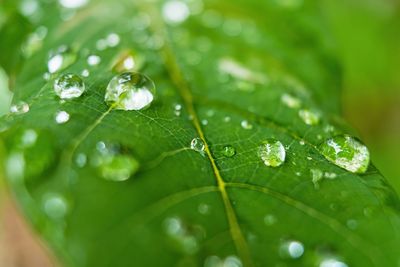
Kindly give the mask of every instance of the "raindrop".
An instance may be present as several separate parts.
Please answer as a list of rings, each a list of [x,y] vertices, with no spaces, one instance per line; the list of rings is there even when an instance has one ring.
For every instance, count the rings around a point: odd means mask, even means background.
[[[120,42],[120,36],[118,34],[114,33],[110,33],[106,38],[106,42],[109,47],[116,47]]]
[[[315,125],[319,123],[320,121],[320,114],[314,111],[313,111],[306,109],[302,109],[301,111],[300,109],[298,114],[301,119],[302,119],[305,124],[310,125]]]
[[[88,3],[88,0],[59,0],[59,2],[62,6],[66,8],[70,8],[73,9],[82,7]]]
[[[336,259],[330,258],[326,259],[325,259],[320,262],[319,267],[347,267],[349,266],[345,263]]]
[[[272,214],[268,214],[266,215],[265,215],[264,219],[264,223],[268,226],[270,226],[276,223],[277,222],[277,218],[273,215]]]
[[[21,101],[15,104],[11,105],[10,110],[11,113],[18,114],[22,114],[27,113],[30,109],[29,105],[25,102]]]
[[[136,173],[139,169],[140,164],[135,158],[128,154],[121,154],[119,146],[111,145],[107,145],[103,142],[100,142],[96,145],[97,151],[92,160],[92,164],[97,168],[102,178],[106,180],[113,181],[126,181]]]
[[[89,57],[88,55],[87,62],[90,66],[94,66],[98,65],[101,61],[101,58],[99,56],[95,55],[90,55]]]
[[[247,121],[248,120],[243,120],[241,123],[242,128],[248,130],[252,129],[253,127],[254,126]]]
[[[91,74],[90,73],[88,69],[84,69],[81,73],[81,74],[83,77],[87,77]]]
[[[329,139],[320,145],[320,150],[323,156],[328,160],[334,164],[348,171],[355,173],[365,173],[369,165],[370,159],[370,155],[367,147],[355,138],[347,135],[340,135]]]
[[[284,104],[290,108],[299,108],[301,105],[301,101],[297,98],[289,94],[283,94],[281,98],[281,100]]]
[[[70,99],[79,97],[84,93],[85,89],[85,85],[83,81],[78,75],[72,74],[64,74],[55,80],[54,85],[54,90],[57,95],[62,99]]]
[[[165,3],[162,8],[162,14],[165,21],[170,24],[178,24],[183,22],[189,17],[190,13],[190,11],[186,3],[182,1],[178,0],[170,0]]]
[[[114,62],[113,65],[113,71],[120,73],[134,70],[138,70],[141,69],[145,62],[144,59],[134,52],[134,51],[129,50],[121,53]]]
[[[56,52],[51,54],[49,59],[47,63],[49,73],[55,73],[57,72],[65,69],[71,65],[76,61],[77,57],[76,53],[72,51],[72,49],[66,46],[62,46],[58,48]]]
[[[285,149],[283,145],[280,141],[273,139],[268,139],[261,144],[259,148],[259,155],[266,166],[276,167],[280,166],[284,163],[286,155],[286,153]]]
[[[208,126],[208,120],[204,119],[201,121],[202,125],[206,126],[207,124]]]
[[[43,208],[46,214],[50,217],[54,219],[62,219],[66,214],[68,210],[68,207],[67,202],[64,197],[58,194],[52,193],[45,196],[44,195],[43,204]]]
[[[199,213],[203,215],[205,215],[209,213],[209,205],[205,204],[206,203],[201,203],[200,205],[199,203],[198,209]]]
[[[236,151],[234,147],[230,145],[226,145],[228,146],[224,146],[222,150],[222,153],[224,156],[229,158],[234,156],[236,153]]]
[[[190,146],[191,149],[201,153],[202,154],[204,154],[205,149],[205,145],[203,141],[199,138],[195,138],[193,139],[192,140]]]
[[[155,87],[154,83],[151,79],[144,75],[139,73],[131,72],[125,72],[125,73],[115,76],[109,83],[107,87],[105,97],[105,101],[115,109],[126,110],[141,110],[150,106],[151,103],[154,99],[155,91]]]
[[[295,259],[299,258],[303,255],[304,251],[304,246],[301,242],[292,240],[291,241],[287,241],[282,243],[279,250],[281,256],[285,258],[290,258]]]
[[[321,170],[317,169],[311,169],[310,172],[311,172],[312,180],[313,183],[315,188],[318,189],[319,189],[319,183],[323,178],[323,172]]]
[[[65,111],[60,111],[58,112],[57,112],[55,116],[55,120],[57,124],[63,124],[69,121],[70,117],[69,113],[68,113]]]
[[[177,103],[174,107],[174,112],[176,116],[180,116],[181,115],[182,105],[178,104]]]
[[[86,154],[82,153],[80,153],[76,156],[75,161],[76,165],[81,168],[82,168],[86,165],[87,161],[87,158]]]

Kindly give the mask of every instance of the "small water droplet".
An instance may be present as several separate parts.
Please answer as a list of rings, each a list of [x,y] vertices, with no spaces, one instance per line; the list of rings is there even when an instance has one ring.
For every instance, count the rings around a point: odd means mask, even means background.
[[[266,166],[274,167],[278,167],[282,165],[285,161],[286,153],[285,149],[283,145],[280,141],[273,139],[268,139],[261,144],[259,148],[259,155]]]
[[[317,169],[311,169],[310,172],[311,172],[312,180],[313,183],[315,188],[318,189],[319,189],[319,182],[322,180],[323,176],[323,172],[321,170]]]
[[[138,54],[131,50],[128,50],[121,53],[114,62],[113,65],[113,71],[116,72],[121,73],[134,70],[140,70],[143,66],[145,62],[143,58],[138,55]]]
[[[281,100],[284,104],[290,108],[299,108],[301,105],[301,101],[297,98],[289,94],[283,94],[281,98]]]
[[[68,8],[74,9],[82,7],[88,3],[88,0],[59,0],[59,2],[63,7]]]
[[[313,111],[306,109],[302,109],[301,111],[300,109],[298,114],[305,124],[310,125],[317,125],[320,121],[320,117],[321,117],[319,113],[315,111]]]
[[[209,213],[209,209],[210,209],[209,205],[205,204],[206,203],[201,203],[200,205],[199,203],[198,210],[200,214],[205,215]]]
[[[247,121],[248,120],[243,120],[241,123],[242,128],[248,130],[252,129],[253,127],[254,126]]]
[[[165,2],[162,8],[162,14],[165,21],[170,24],[179,24],[183,22],[189,17],[190,13],[190,11],[186,3],[182,1],[178,0],[172,0]]]
[[[192,140],[190,146],[191,149],[201,153],[202,154],[204,154],[205,149],[205,145],[203,141],[199,138],[195,138],[193,139]]]
[[[103,142],[99,142],[96,146],[97,151],[94,155],[92,160],[92,164],[97,168],[102,178],[106,180],[113,181],[126,181],[136,173],[139,169],[140,164],[135,158],[128,154],[121,154],[119,146],[106,144]]]
[[[243,267],[243,265],[241,261],[237,256],[232,255],[227,257],[224,259],[219,258],[221,257],[215,256],[210,256],[206,258],[204,263],[204,267]]]
[[[272,214],[268,214],[266,215],[265,215],[264,219],[264,223],[268,226],[270,226],[276,223],[277,222],[277,218],[273,215]]]
[[[70,117],[69,113],[68,113],[65,111],[60,111],[58,112],[57,112],[55,116],[55,120],[57,124],[63,124],[69,121]]]
[[[224,118],[224,122],[230,122],[231,121],[231,117],[227,116],[225,117]]]
[[[77,57],[76,53],[70,48],[66,46],[62,46],[58,48],[56,52],[51,54],[49,59],[47,63],[49,73],[55,73],[57,72],[65,69],[71,65],[76,61]]]
[[[62,99],[70,99],[79,97],[84,93],[85,89],[85,85],[83,81],[78,75],[72,74],[64,74],[55,80],[54,85],[54,90],[57,95]]]
[[[30,108],[28,104],[25,102],[21,101],[15,104],[11,105],[10,110],[11,113],[16,114],[23,114],[29,112]]]
[[[320,150],[323,156],[328,160],[334,164],[348,171],[355,173],[365,173],[369,165],[370,159],[370,155],[367,147],[359,141],[353,137],[346,135],[340,135],[329,139],[320,146]]]
[[[88,69],[84,69],[83,71],[82,69],[81,75],[84,77],[89,77],[90,73]]]
[[[350,220],[347,220],[346,224],[349,229],[354,230],[358,227],[358,223],[357,220],[352,219],[348,219]]]
[[[345,263],[336,259],[332,258],[328,258],[323,260],[322,260],[319,265],[319,267],[347,267],[349,266]]]
[[[118,34],[114,33],[110,33],[106,38],[106,42],[109,47],[114,47],[118,46],[118,45],[120,42],[120,36]]]
[[[330,179],[335,179],[337,176],[337,174],[332,172],[325,172],[324,175],[325,178]]]
[[[300,242],[298,241],[292,240],[290,241],[286,241],[282,243],[279,249],[279,254],[280,252],[281,257],[288,258],[296,259],[301,257],[303,255],[304,251],[304,245]]]
[[[90,55],[89,57],[88,55],[87,62],[90,66],[94,66],[98,65],[101,61],[101,58],[97,55]]]
[[[82,168],[86,165],[87,161],[87,155],[83,153],[80,153],[76,156],[75,161],[76,165],[81,168]]]
[[[154,100],[155,90],[155,86],[152,80],[146,76],[142,74],[133,72],[128,72],[115,76],[109,83],[107,87],[105,96],[105,100],[108,104],[113,106],[113,108],[123,110],[141,110],[150,106],[151,102]]]
[[[202,125],[206,126],[207,124],[208,126],[208,120],[204,119],[201,121]]]
[[[228,146],[224,146],[222,150],[222,153],[224,156],[229,158],[234,156],[236,153],[236,151],[234,147],[230,145],[226,145]]]
[[[54,219],[62,219],[66,214],[68,210],[68,207],[67,202],[64,197],[60,195],[55,193],[50,193],[52,194],[46,194],[43,199],[43,208],[46,214],[50,217]]]

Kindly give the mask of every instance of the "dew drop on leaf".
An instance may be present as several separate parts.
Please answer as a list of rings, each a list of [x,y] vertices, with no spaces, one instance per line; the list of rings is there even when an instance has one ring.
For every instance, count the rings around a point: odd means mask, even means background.
[[[295,259],[299,258],[303,255],[304,251],[304,246],[301,242],[293,240],[289,240],[291,241],[286,241],[281,244],[279,249],[279,253],[281,257],[286,258],[290,258]]]
[[[115,109],[126,110],[141,110],[150,106],[151,102],[154,100],[155,92],[155,87],[154,83],[151,79],[144,75],[139,73],[131,72],[126,72],[112,78],[107,87],[105,97],[105,101]]]
[[[254,126],[247,121],[248,120],[243,120],[241,123],[242,128],[247,130],[251,130],[253,127]]]
[[[199,138],[196,138],[192,139],[190,146],[191,149],[201,153],[204,154],[205,149],[205,145],[203,141]]]
[[[270,226],[276,223],[277,222],[277,218],[273,215],[272,214],[268,214],[266,215],[265,215],[264,219],[264,223],[268,226]]]
[[[320,121],[320,115],[318,112],[309,110],[307,109],[302,109],[301,111],[300,109],[298,114],[305,124],[310,125],[317,125]]]
[[[186,3],[182,1],[178,0],[170,0],[166,2],[165,2],[162,8],[162,14],[165,21],[170,24],[178,24],[183,22],[189,17],[190,13],[190,11]]]
[[[348,135],[340,135],[329,139],[320,145],[320,150],[323,156],[328,160],[334,164],[344,169],[353,173],[365,173],[369,165],[370,160],[370,156],[368,148],[363,144],[355,138]]]
[[[63,124],[69,121],[70,117],[69,113],[68,113],[65,111],[58,111],[55,116],[55,120],[57,124]]]
[[[281,100],[287,107],[292,108],[299,108],[301,105],[301,101],[297,98],[289,94],[283,94],[281,98]]]
[[[259,156],[266,166],[275,167],[281,166],[284,162],[285,161],[286,153],[285,149],[283,145],[280,141],[273,139],[268,139],[261,144],[259,148]]]
[[[215,256],[211,256],[207,257],[204,263],[204,267],[243,267],[243,265],[241,261],[238,257],[233,255],[229,256],[224,259],[214,255]]]
[[[97,169],[102,178],[106,180],[115,181],[126,181],[136,173],[139,169],[140,164],[135,158],[128,154],[121,154],[119,146],[106,144],[103,142],[99,142],[97,145],[97,150],[92,160],[92,165],[94,165]]]
[[[66,8],[70,8],[73,9],[82,7],[88,3],[88,0],[59,0],[59,2],[62,6]]]
[[[68,210],[68,206],[67,202],[64,197],[58,194],[52,193],[44,196],[43,203],[43,208],[45,212],[50,218],[57,219],[62,219],[66,214]]]
[[[62,99],[71,99],[80,97],[84,92],[85,90],[85,85],[81,77],[75,74],[63,74],[55,80],[54,85],[54,90],[57,95]]]
[[[328,258],[324,259],[320,262],[319,267],[348,267],[348,265],[342,261],[336,260],[338,259],[331,258]]]
[[[64,69],[68,67],[74,63],[76,61],[77,57],[76,53],[70,48],[67,46],[62,46],[58,48],[56,52],[51,54],[49,59],[47,63],[47,65],[49,73],[55,73]]]
[[[18,114],[23,114],[29,112],[30,108],[28,104],[25,102],[21,101],[15,104],[11,105],[10,110],[11,113]]]
[[[229,158],[234,156],[236,153],[236,151],[234,147],[230,145],[226,145],[228,146],[224,146],[222,150],[222,153],[224,156]]]
[[[99,56],[95,55],[89,55],[87,59],[87,63],[91,66],[95,66],[99,64],[101,62],[101,58]]]

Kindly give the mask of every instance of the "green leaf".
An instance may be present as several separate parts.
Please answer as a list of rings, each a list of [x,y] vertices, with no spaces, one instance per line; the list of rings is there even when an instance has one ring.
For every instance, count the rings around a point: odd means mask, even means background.
[[[267,1],[249,0],[189,2],[91,1],[65,21],[59,18],[66,10],[48,2],[39,7],[44,14],[52,14],[41,22],[49,30],[42,46],[27,60],[18,76],[14,104],[23,101],[29,104],[29,112],[8,115],[2,119],[0,149],[9,183],[26,216],[66,266],[323,266],[334,261],[341,266],[396,266],[399,261],[399,199],[372,164],[365,173],[355,174],[337,166],[323,156],[318,147],[328,138],[351,131],[340,119],[340,70],[333,56],[332,41],[316,1]],[[123,61],[131,55],[135,62],[134,71],[142,73],[154,80],[157,90],[156,98],[148,109],[136,111],[115,110],[104,102],[105,91],[110,80],[124,69]],[[53,88],[54,81],[63,73],[81,74],[83,70],[90,75],[83,77],[87,91],[78,98],[60,101]],[[69,59],[59,72],[43,76],[48,70],[49,54],[66,45]],[[275,144],[274,151],[280,151],[278,140],[285,148],[285,162],[281,164],[282,157],[274,158],[274,168],[264,165],[269,153],[259,154],[260,145]],[[100,56],[99,64],[87,64],[89,55]],[[353,153],[348,146],[346,156]]]

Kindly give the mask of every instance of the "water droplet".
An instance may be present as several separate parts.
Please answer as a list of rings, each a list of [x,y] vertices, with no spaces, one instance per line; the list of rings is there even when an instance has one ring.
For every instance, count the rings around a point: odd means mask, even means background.
[[[317,169],[311,169],[310,172],[311,172],[312,180],[313,183],[315,188],[318,189],[319,189],[319,182],[322,180],[323,176],[323,172],[321,170]]]
[[[82,153],[80,153],[76,156],[75,161],[76,165],[81,168],[82,168],[86,165],[87,161],[87,158],[86,154]]]
[[[340,135],[329,139],[320,146],[320,150],[323,156],[328,160],[334,164],[348,171],[355,173],[365,173],[369,165],[370,159],[370,155],[367,147],[359,141],[353,137],[346,135]]]
[[[229,158],[234,156],[236,153],[236,151],[234,147],[229,145],[225,146],[224,145],[222,152],[222,153],[224,156]]]
[[[325,172],[324,175],[325,178],[330,179],[335,179],[337,176],[337,174],[332,172]]]
[[[285,149],[283,145],[280,141],[273,139],[268,139],[261,144],[259,148],[259,155],[266,166],[276,167],[280,166],[284,163],[286,155],[286,153]]]
[[[23,153],[11,153],[8,157],[5,163],[7,178],[14,181],[22,181],[23,177],[24,177],[25,167],[25,161]]]
[[[176,217],[166,218],[163,225],[166,233],[172,240],[174,240],[176,245],[179,250],[187,254],[192,255],[199,251],[200,246],[199,241],[204,238],[205,234],[203,229],[199,226],[195,225],[188,225],[183,222],[180,218]]]
[[[56,52],[51,54],[49,59],[47,63],[49,73],[55,73],[57,72],[65,69],[71,65],[76,61],[77,57],[76,53],[70,48],[66,46],[60,46]]]
[[[202,125],[206,126],[207,124],[208,126],[208,120],[204,119],[201,121]]]
[[[106,42],[109,47],[114,47],[118,46],[118,45],[120,42],[120,36],[118,34],[114,33],[110,33],[106,38]]]
[[[129,50],[121,53],[114,62],[113,65],[113,71],[116,72],[120,73],[134,70],[138,70],[141,69],[145,62],[143,58],[138,55],[131,50]]]
[[[70,99],[79,97],[84,93],[85,89],[85,85],[83,81],[78,75],[72,74],[64,74],[55,80],[54,85],[54,90],[57,95],[62,99]]]
[[[352,219],[348,219],[350,220],[347,220],[346,224],[349,229],[354,230],[358,227],[358,223],[357,220]]]
[[[74,9],[82,7],[88,3],[88,0],[59,0],[59,2],[63,7],[68,8]]]
[[[133,72],[128,72],[115,76],[108,84],[105,96],[105,100],[108,104],[113,106],[113,108],[123,110],[141,110],[148,107],[154,99],[155,91],[155,86],[152,80],[146,76],[142,74]]]
[[[345,263],[336,259],[330,258],[326,259],[325,259],[320,262],[319,267],[347,267],[349,266]]]
[[[231,117],[227,116],[225,117],[224,118],[224,122],[230,122],[231,121]]]
[[[170,24],[179,24],[183,22],[189,17],[190,13],[190,11],[186,3],[182,1],[178,0],[170,0],[165,3],[162,8],[162,14],[165,21]]]
[[[200,205],[199,203],[198,209],[199,213],[203,215],[205,215],[209,213],[209,205],[205,204],[206,203],[201,203]]]
[[[205,149],[205,145],[203,141],[199,138],[195,138],[193,139],[192,140],[190,146],[191,149],[201,153],[202,154],[204,154]]]
[[[303,255],[304,251],[304,246],[301,242],[292,240],[291,241],[287,241],[282,243],[279,250],[281,256],[287,258],[291,258],[295,259],[299,258]]]
[[[98,65],[101,61],[101,58],[99,56],[95,55],[90,55],[89,57],[88,55],[87,62],[90,66],[94,66]]]
[[[181,115],[182,105],[178,104],[177,103],[174,107],[174,112],[176,116],[180,116]]]
[[[55,116],[55,120],[57,124],[63,124],[69,121],[70,117],[69,113],[68,113],[65,111],[60,111],[58,112],[57,112]]]
[[[253,127],[254,126],[247,121],[248,120],[243,120],[241,123],[242,128],[248,130],[252,129]]]
[[[207,257],[204,263],[204,267],[243,267],[243,265],[241,261],[237,256],[232,255],[227,257],[224,259],[219,258],[221,257],[215,256],[211,256]]]
[[[317,112],[306,109],[302,109],[301,111],[300,109],[298,114],[305,124],[310,125],[315,125],[319,123],[320,121],[320,114]]]
[[[271,214],[267,214],[264,218],[264,223],[268,226],[270,226],[276,223],[277,222],[277,218],[273,215]]]
[[[44,196],[43,203],[43,208],[46,214],[50,217],[54,219],[62,219],[66,214],[68,210],[68,207],[67,202],[65,198],[58,194],[52,193]]]
[[[98,152],[93,156],[92,163],[98,170],[102,178],[112,181],[126,181],[136,173],[139,169],[140,164],[135,158],[128,154],[121,154],[119,146],[113,145],[107,145],[103,142],[99,142],[96,147]]]
[[[91,74],[90,73],[88,69],[83,69],[85,70],[82,70],[81,74],[83,77],[87,77]]]
[[[299,143],[300,145],[304,146],[305,145],[305,141],[304,140],[300,140]]]
[[[301,105],[301,101],[297,98],[289,94],[283,94],[281,98],[281,100],[284,104],[290,108],[299,108]]]
[[[30,108],[28,104],[25,102],[21,101],[15,104],[11,105],[10,110],[11,113],[18,114],[23,114],[29,112]]]

